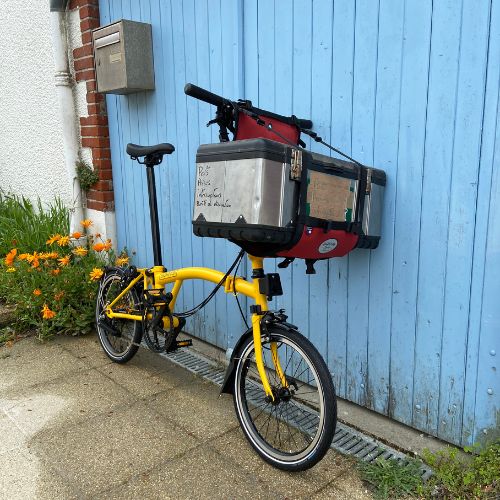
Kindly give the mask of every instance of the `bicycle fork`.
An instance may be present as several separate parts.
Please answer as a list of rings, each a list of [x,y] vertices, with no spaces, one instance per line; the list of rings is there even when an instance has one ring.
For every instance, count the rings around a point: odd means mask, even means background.
[[[256,304],[251,308],[252,312],[252,323],[253,337],[255,349],[255,358],[257,369],[259,374],[267,397],[274,401],[274,396],[266,371],[263,357],[261,321],[265,318],[265,314],[268,310],[267,296],[261,292],[259,279],[264,276],[263,267],[263,258],[249,255],[252,267],[252,276],[255,295],[254,296]],[[280,363],[276,342],[270,342],[272,360],[277,374],[283,387],[287,387],[288,385]]]

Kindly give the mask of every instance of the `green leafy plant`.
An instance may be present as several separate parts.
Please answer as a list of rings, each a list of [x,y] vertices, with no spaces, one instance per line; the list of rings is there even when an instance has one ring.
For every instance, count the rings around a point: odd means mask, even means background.
[[[94,185],[99,181],[99,177],[95,170],[94,170],[86,163],[82,161],[76,161],[76,168],[77,176],[79,180],[81,189],[86,192]]]
[[[433,469],[434,473],[421,490],[421,494],[427,498],[452,499],[482,499],[497,498],[500,494],[500,439],[480,450],[479,446],[467,447],[463,450],[471,456],[465,457],[456,449],[450,449],[434,453],[424,450],[424,459]]]
[[[44,246],[48,235],[59,233],[63,234],[69,232],[69,212],[60,199],[56,199],[51,205],[44,207],[40,199],[35,203],[22,196],[7,194],[0,190],[0,255],[4,255],[13,247],[23,248],[24,252],[32,252]]]
[[[373,487],[375,498],[390,499],[410,496],[417,493],[422,484],[421,473],[422,462],[412,459],[402,462],[395,459],[382,459],[380,458],[371,463],[360,462],[358,466],[363,480],[369,483]]]

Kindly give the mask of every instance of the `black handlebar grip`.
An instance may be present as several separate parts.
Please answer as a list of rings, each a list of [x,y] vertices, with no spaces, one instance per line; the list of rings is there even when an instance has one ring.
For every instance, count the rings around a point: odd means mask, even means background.
[[[215,94],[202,88],[190,83],[187,83],[184,88],[185,94],[208,103],[217,106],[222,105],[225,100],[222,97]]]

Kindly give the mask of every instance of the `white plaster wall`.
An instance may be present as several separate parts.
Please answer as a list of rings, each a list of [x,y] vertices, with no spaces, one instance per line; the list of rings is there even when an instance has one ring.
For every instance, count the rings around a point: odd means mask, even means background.
[[[38,195],[45,202],[49,202],[59,195],[66,204],[71,204],[69,183],[64,164],[61,125],[57,106],[56,89],[54,83],[54,65],[51,44],[51,34],[49,4],[48,0],[25,1],[17,0],[0,0],[0,188],[35,199]]]

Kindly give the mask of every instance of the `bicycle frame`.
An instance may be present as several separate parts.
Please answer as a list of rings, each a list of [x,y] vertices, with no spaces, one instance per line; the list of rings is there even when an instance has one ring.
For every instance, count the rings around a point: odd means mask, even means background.
[[[117,312],[113,311],[113,306],[132,288],[139,282],[143,282],[144,289],[155,290],[161,290],[169,284],[173,284],[171,292],[173,297],[170,304],[172,312],[184,280],[199,279],[212,282],[217,284],[223,279],[224,273],[210,268],[198,267],[189,267],[168,271],[161,265],[146,269],[138,269],[139,275],[131,281],[128,286],[106,307],[106,315],[110,318],[126,319],[136,321],[143,321],[142,315]],[[260,306],[262,312],[268,311],[267,297],[259,292],[259,279],[254,279],[250,282],[238,276],[228,276],[224,284],[224,292],[236,294],[240,293],[254,300],[256,305]],[[254,313],[252,317],[252,323],[256,362],[257,367],[266,395],[274,399],[271,387],[264,366],[261,339],[261,327],[260,322],[263,315]],[[286,380],[279,361],[276,343],[271,343],[272,358],[276,371],[280,378],[283,385],[287,385]],[[263,270],[263,258],[249,255],[253,270]],[[163,320],[165,330],[170,328],[170,320],[167,316]],[[179,320],[174,316],[174,327],[178,326]]]
[[[219,284],[226,274],[213,269],[200,267],[190,267],[167,271],[162,264],[159,222],[155,183],[154,166],[162,162],[163,154],[157,155],[153,154],[145,157],[143,163],[146,167],[154,262],[154,266],[149,269],[144,268],[138,269],[139,273],[119,295],[106,307],[106,315],[110,318],[117,318],[138,321],[143,321],[142,315],[123,313],[113,311],[113,306],[132,288],[142,279],[145,290],[162,290],[166,285],[173,284],[171,292],[173,297],[169,305],[171,311],[173,312],[178,295],[184,281],[192,279],[199,279]],[[252,313],[252,323],[256,365],[266,394],[271,400],[275,399],[268,379],[264,365],[261,338],[261,325],[262,313],[268,311],[267,296],[259,292],[259,278],[252,278],[251,282],[236,276],[228,276],[224,283],[224,292],[229,293],[240,293],[254,300],[256,305],[260,307],[260,314]],[[287,387],[286,378],[279,362],[276,343],[271,342],[271,353],[274,366],[283,386]],[[255,277],[263,273],[263,258],[249,255]],[[170,321],[168,317],[163,317],[163,322],[165,329],[170,329]],[[179,320],[174,316],[174,327],[179,326]]]

